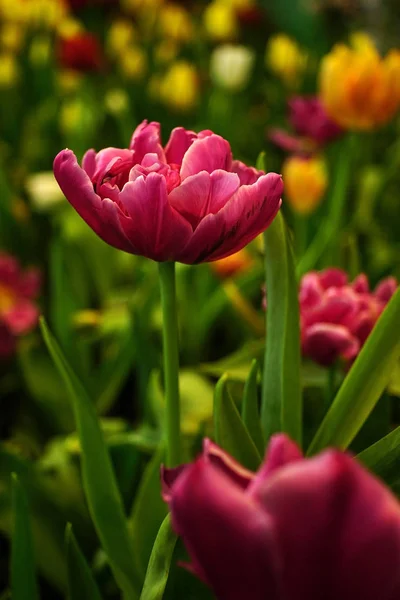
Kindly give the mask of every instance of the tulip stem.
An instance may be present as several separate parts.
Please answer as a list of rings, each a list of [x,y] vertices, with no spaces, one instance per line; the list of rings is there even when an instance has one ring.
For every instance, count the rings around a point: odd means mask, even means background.
[[[175,262],[159,262],[159,273],[163,319],[163,348],[165,403],[165,423],[167,456],[166,463],[169,468],[177,466],[180,462],[180,448],[181,444],[180,423],[179,378],[179,356],[175,280]]]

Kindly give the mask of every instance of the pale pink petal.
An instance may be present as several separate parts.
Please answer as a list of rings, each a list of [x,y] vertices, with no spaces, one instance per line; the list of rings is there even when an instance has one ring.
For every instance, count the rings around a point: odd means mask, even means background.
[[[94,192],[93,185],[87,174],[79,165],[73,152],[69,150],[64,150],[57,155],[54,161],[54,173],[60,187],[69,202],[86,222],[105,242],[119,249],[134,253],[134,249],[122,230],[119,220],[120,209],[116,203],[106,198],[102,199]]]
[[[120,194],[120,202],[125,214],[119,213],[120,223],[127,238],[132,241],[136,253],[158,261],[176,260],[176,256],[182,246],[187,244],[192,234],[192,229],[190,225],[168,202],[166,182],[165,178],[157,173],[151,173],[146,176],[138,176],[135,181],[131,181],[126,184]]]
[[[195,140],[189,148],[184,156],[180,173],[182,181],[183,180],[202,171],[207,171],[209,174],[218,169],[229,171],[231,170],[232,156],[230,145],[225,139],[217,135],[213,134],[203,138]]]
[[[351,360],[359,353],[360,345],[358,340],[345,326],[326,323],[317,323],[303,330],[302,337],[302,346],[303,354],[309,357],[322,366],[330,366],[341,357]]]
[[[187,247],[184,248],[178,260],[189,263],[211,261],[216,260],[237,252],[268,227],[279,210],[283,188],[281,177],[273,172],[259,178],[257,182],[250,186],[242,186],[238,191],[217,214],[207,216],[201,221]]]
[[[220,170],[216,170],[210,174],[205,171],[199,173],[188,177],[177,187],[169,194],[169,201],[172,206],[189,221],[194,230],[200,221],[208,214],[214,214],[218,212],[236,192],[239,187],[239,177],[234,173],[230,173]]]
[[[177,127],[172,130],[169,140],[165,148],[166,161],[170,164],[175,164],[181,166],[184,155],[195,139],[197,139],[197,135],[193,131],[187,130],[182,127]]]
[[[156,153],[160,161],[165,162],[165,154],[161,144],[160,129],[160,124],[156,122],[152,122],[148,123],[146,119],[136,128],[131,139],[130,148],[134,154],[134,163],[140,164],[144,156],[149,153]]]

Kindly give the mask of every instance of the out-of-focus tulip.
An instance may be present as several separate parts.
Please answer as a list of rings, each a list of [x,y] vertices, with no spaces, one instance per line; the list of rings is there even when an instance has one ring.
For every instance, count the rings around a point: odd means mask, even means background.
[[[270,38],[267,45],[265,58],[267,67],[287,85],[291,87],[296,87],[307,65],[307,55],[298,45],[294,40],[283,34],[278,34]]]
[[[173,3],[167,3],[161,7],[159,15],[159,21],[158,23],[161,36],[171,39],[177,42],[187,42],[192,40],[194,33],[193,28],[193,24],[190,13],[181,5]]]
[[[302,349],[304,355],[308,356],[321,365],[330,366],[339,359],[350,361],[354,360],[374,326],[385,306],[396,289],[397,283],[393,276],[383,280],[376,288],[374,292],[370,292],[368,281],[365,275],[359,275],[352,283],[348,282],[347,273],[338,269],[328,269],[321,272],[310,272],[303,277],[300,286],[299,300],[300,304]]]
[[[105,106],[110,113],[115,115],[119,115],[127,112],[129,108],[129,102],[130,102],[128,94],[123,89],[117,88],[108,91],[104,99]]]
[[[284,161],[282,169],[283,179],[285,183],[285,193],[288,203],[296,213],[304,215],[312,213],[319,205],[325,193],[328,182],[327,170],[323,159],[316,157],[291,156]]]
[[[121,0],[121,7],[127,12],[132,14],[136,14],[138,12],[145,12],[154,10],[159,8],[164,2],[164,0]]]
[[[33,174],[28,177],[26,181],[26,189],[31,200],[33,207],[39,211],[45,211],[50,210],[59,205],[63,200],[63,195],[55,179],[52,171],[47,172],[42,172]]]
[[[368,130],[384,124],[394,117],[400,106],[400,50],[391,50],[385,58],[381,58],[372,43],[365,39],[357,38],[352,48],[343,44],[336,45],[330,53],[324,57],[321,63],[319,80],[320,88],[320,96],[328,114],[346,129],[363,130]]]
[[[225,44],[217,47],[212,53],[210,63],[210,73],[213,80],[217,85],[230,91],[238,91],[242,90],[247,86],[250,79],[255,57],[254,52],[249,48],[241,45]]]
[[[34,301],[38,296],[40,288],[40,273],[35,269],[22,270],[16,259],[7,254],[0,253],[0,358],[9,356],[14,352],[17,338],[31,331],[37,325],[39,311]]]
[[[109,53],[113,56],[121,56],[130,46],[135,40],[136,36],[134,28],[132,24],[129,20],[122,20],[120,19],[115,21],[111,24],[107,34],[107,46]]]
[[[147,57],[143,49],[139,46],[130,46],[120,55],[119,68],[124,77],[130,80],[137,81],[143,78],[147,71]]]
[[[8,53],[0,53],[0,89],[4,89],[13,87],[18,81],[20,73],[18,64],[14,54],[6,52]]]
[[[222,279],[234,276],[247,271],[251,268],[254,263],[254,261],[250,253],[244,248],[243,249],[223,259],[211,263],[212,270]]]
[[[32,65],[39,68],[49,63],[53,50],[50,38],[47,36],[36,36],[32,41],[31,45],[29,49],[29,60]]]
[[[236,12],[232,6],[222,0],[213,0],[206,8],[203,15],[204,26],[207,33],[210,38],[217,41],[230,41],[236,37],[238,30],[238,22]]]
[[[161,99],[169,108],[178,112],[183,112],[188,111],[194,108],[198,102],[199,90],[199,81],[197,71],[194,65],[184,60],[179,60],[172,64],[160,82],[160,95]]]
[[[280,176],[274,173],[265,174],[232,159],[229,142],[209,131],[203,131],[198,134],[180,127],[173,130],[165,149],[161,145],[159,124],[144,121],[135,131],[129,149],[106,148],[98,153],[91,149],[87,152],[80,167],[72,151],[64,150],[57,155],[54,162],[55,177],[68,200],[87,223],[108,244],[130,253],[142,255],[157,261],[174,260],[189,264],[217,260],[239,251],[270,224],[280,207],[283,184]]]
[[[339,125],[328,116],[324,107],[318,97],[297,96],[288,101],[289,111],[289,120],[295,132],[300,135],[310,139],[320,146],[324,145],[341,135],[343,132]]]
[[[65,37],[60,40],[59,45],[58,57],[61,67],[68,69],[75,70],[79,72],[96,71],[100,70],[103,64],[103,60],[102,49],[98,40],[93,34],[87,33],[80,33],[70,37]]]
[[[341,451],[327,450],[314,458],[304,459],[295,444],[281,433],[272,437],[264,463],[255,474],[244,469],[220,448],[209,440],[205,440],[202,454],[194,463],[162,472],[163,495],[170,507],[174,529],[182,537],[191,560],[190,570],[210,586],[218,600],[355,600],[396,600],[400,595],[400,505],[394,495],[376,478],[351,457]]]
[[[167,64],[171,62],[177,58],[178,53],[179,49],[178,44],[174,40],[170,39],[163,39],[154,49],[154,58],[157,63],[162,64]]]
[[[18,24],[14,23],[6,23],[2,25],[0,32],[0,49],[14,53],[19,51],[22,45],[24,38],[24,31],[22,27]]]

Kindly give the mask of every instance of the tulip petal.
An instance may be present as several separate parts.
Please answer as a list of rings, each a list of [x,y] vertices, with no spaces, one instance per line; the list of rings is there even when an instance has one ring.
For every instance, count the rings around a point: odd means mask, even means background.
[[[283,571],[282,578],[284,589],[281,597],[299,600],[352,600],[356,598],[367,600],[394,600],[400,596],[400,509],[397,501],[387,489],[352,458],[342,453],[330,450],[315,458],[290,464],[277,471],[259,487],[254,495],[271,517],[275,525],[283,558]]]
[[[386,304],[397,289],[397,280],[393,277],[388,277],[381,281],[377,286],[374,291],[374,295],[380,300]]]
[[[238,174],[240,181],[240,185],[250,185],[256,182],[264,173],[264,172],[251,167],[246,166],[244,163],[238,160],[233,160],[231,171]]]
[[[0,321],[0,357],[4,358],[10,356],[14,353],[16,344],[15,338],[10,331],[6,324]]]
[[[222,170],[217,170],[210,174],[205,171],[199,173],[188,177],[177,187],[173,189],[169,195],[169,202],[192,226],[194,230],[201,220],[208,214],[214,214],[218,212],[236,192],[239,187],[239,177],[234,173],[228,173]]]
[[[246,469],[236,461],[232,457],[216,444],[207,438],[203,442],[203,456],[215,467],[225,474],[237,486],[244,490],[246,489],[254,477],[254,473]]]
[[[219,135],[214,134],[195,140],[184,155],[180,174],[182,181],[191,175],[206,171],[210,173],[219,169],[226,171],[230,171],[232,160],[232,155],[229,143]]]
[[[346,285],[348,280],[347,274],[343,270],[336,268],[328,268],[321,272],[319,276],[320,283],[325,290],[331,287],[342,287]]]
[[[134,241],[135,253],[142,255],[157,261],[174,260],[180,247],[188,242],[192,234],[192,229],[190,225],[168,202],[166,182],[165,178],[159,173],[151,173],[146,176],[139,176],[133,181],[127,182],[120,194],[120,202],[125,214],[120,213],[119,219],[124,232],[127,238]]]
[[[196,133],[189,131],[182,127],[177,127],[172,130],[169,140],[165,148],[166,161],[170,164],[174,164],[181,165],[185,154],[188,149],[197,137]]]
[[[188,245],[183,250],[179,260],[189,263],[218,260],[238,251],[246,245],[260,233],[266,229],[276,215],[281,203],[280,199],[283,188],[281,177],[273,173],[261,176],[256,183],[250,186],[242,186],[217,214],[207,216],[201,221]]]
[[[242,600],[247,597],[256,600],[279,600],[277,578],[279,567],[279,560],[274,548],[274,533],[270,517],[224,474],[207,462],[204,458],[199,458],[194,464],[187,467],[174,485],[170,506],[174,528],[182,537],[193,563],[193,570],[210,585],[219,600]]]
[[[39,311],[37,307],[28,300],[23,299],[19,299],[13,307],[2,315],[2,320],[7,326],[10,332],[14,335],[20,335],[32,329],[37,324],[39,316]]]
[[[302,339],[302,349],[304,354],[323,366],[328,366],[341,357],[345,358],[350,360],[356,356],[360,348],[359,340],[345,327],[341,325],[325,323],[316,323],[303,330]]]
[[[69,150],[64,150],[57,155],[54,161],[54,173],[60,187],[69,202],[92,229],[107,243],[119,249],[128,252],[135,252],[121,228],[118,216],[121,211],[116,203],[106,198],[102,199],[94,192],[93,185],[87,174],[79,165],[73,152]]]
[[[160,129],[160,124],[156,122],[152,122],[148,123],[145,119],[135,130],[132,136],[130,146],[130,150],[133,150],[134,156],[134,164],[141,164],[143,157],[149,153],[156,153],[160,161],[165,162],[165,154],[161,144]]]

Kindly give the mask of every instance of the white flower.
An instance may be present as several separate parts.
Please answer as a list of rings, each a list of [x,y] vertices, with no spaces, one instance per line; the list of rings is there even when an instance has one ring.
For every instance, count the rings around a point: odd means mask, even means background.
[[[255,57],[254,52],[249,48],[242,45],[224,44],[217,47],[213,52],[211,56],[210,69],[211,78],[217,85],[230,91],[239,91],[244,89],[248,84],[253,66]]]

